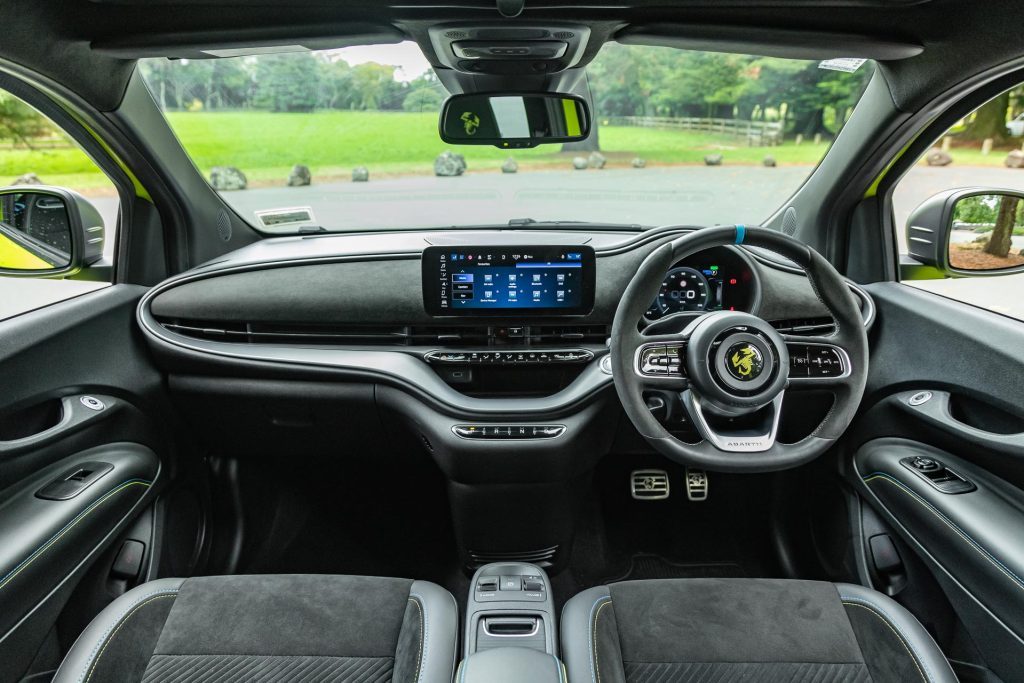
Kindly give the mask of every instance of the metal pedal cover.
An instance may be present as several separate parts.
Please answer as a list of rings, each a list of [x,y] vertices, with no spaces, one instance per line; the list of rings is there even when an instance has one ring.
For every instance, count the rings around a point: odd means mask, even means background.
[[[686,484],[688,500],[696,502],[707,500],[708,495],[708,490],[709,480],[706,471],[687,468],[686,473]]]
[[[631,473],[631,493],[633,498],[637,500],[660,500],[667,499],[670,493],[669,486],[669,478],[667,472],[663,470],[646,469],[644,470],[636,470]]]

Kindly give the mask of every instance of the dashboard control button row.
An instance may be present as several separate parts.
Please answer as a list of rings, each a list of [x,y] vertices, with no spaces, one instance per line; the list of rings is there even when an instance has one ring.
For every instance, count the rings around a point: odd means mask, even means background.
[[[825,344],[811,344],[788,342],[787,347],[790,359],[789,376],[793,378],[837,378],[849,375],[850,371],[849,362],[845,353],[838,347]]]
[[[670,343],[668,344],[653,344],[641,346],[637,354],[637,372],[642,376],[669,376],[682,377],[685,373],[683,366],[683,360],[686,343]]]
[[[583,363],[588,362],[594,358],[594,353],[585,349],[562,349],[558,350],[502,351],[482,351],[460,352],[435,351],[427,353],[424,357],[428,363],[447,364],[455,363],[462,364],[533,364],[556,363]]]
[[[452,432],[457,436],[468,439],[508,439],[512,440],[533,439],[545,439],[558,437],[566,431],[565,425],[504,425],[474,424],[453,425]]]

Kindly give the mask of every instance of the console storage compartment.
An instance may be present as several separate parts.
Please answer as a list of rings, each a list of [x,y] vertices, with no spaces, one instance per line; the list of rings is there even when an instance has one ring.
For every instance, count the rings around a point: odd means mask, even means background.
[[[520,683],[528,681],[532,683],[563,683],[565,679],[562,664],[556,656],[535,650],[518,647],[502,647],[483,651],[469,657],[462,662],[456,678],[460,683]]]

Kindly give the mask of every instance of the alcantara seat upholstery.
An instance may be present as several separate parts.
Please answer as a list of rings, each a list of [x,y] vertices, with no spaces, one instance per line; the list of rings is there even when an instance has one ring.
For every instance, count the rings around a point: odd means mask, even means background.
[[[671,579],[625,582],[589,589],[571,599],[564,607],[561,630],[562,652],[570,683],[659,683],[756,681],[760,683],[804,682],[811,683],[944,683],[957,681],[949,663],[925,629],[899,604],[880,593],[859,586],[812,581],[752,579]]]
[[[321,575],[247,575],[155,580],[137,587],[117,598],[92,621],[70,650],[53,680],[57,683],[209,681],[335,681],[347,683],[450,683],[454,670],[458,625],[457,608],[451,594],[433,583],[403,579]]]

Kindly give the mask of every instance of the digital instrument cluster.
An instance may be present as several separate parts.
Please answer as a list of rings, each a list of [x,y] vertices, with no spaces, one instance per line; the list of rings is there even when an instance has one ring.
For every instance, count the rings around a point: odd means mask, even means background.
[[[656,320],[671,314],[687,311],[750,310],[753,304],[753,272],[742,258],[728,249],[712,249],[695,254],[676,264],[667,274],[655,299],[645,314],[648,319]]]
[[[592,247],[575,245],[571,246],[503,247],[427,247],[423,253],[423,282],[424,304],[428,313],[439,316],[585,315],[593,309],[595,257]]]

